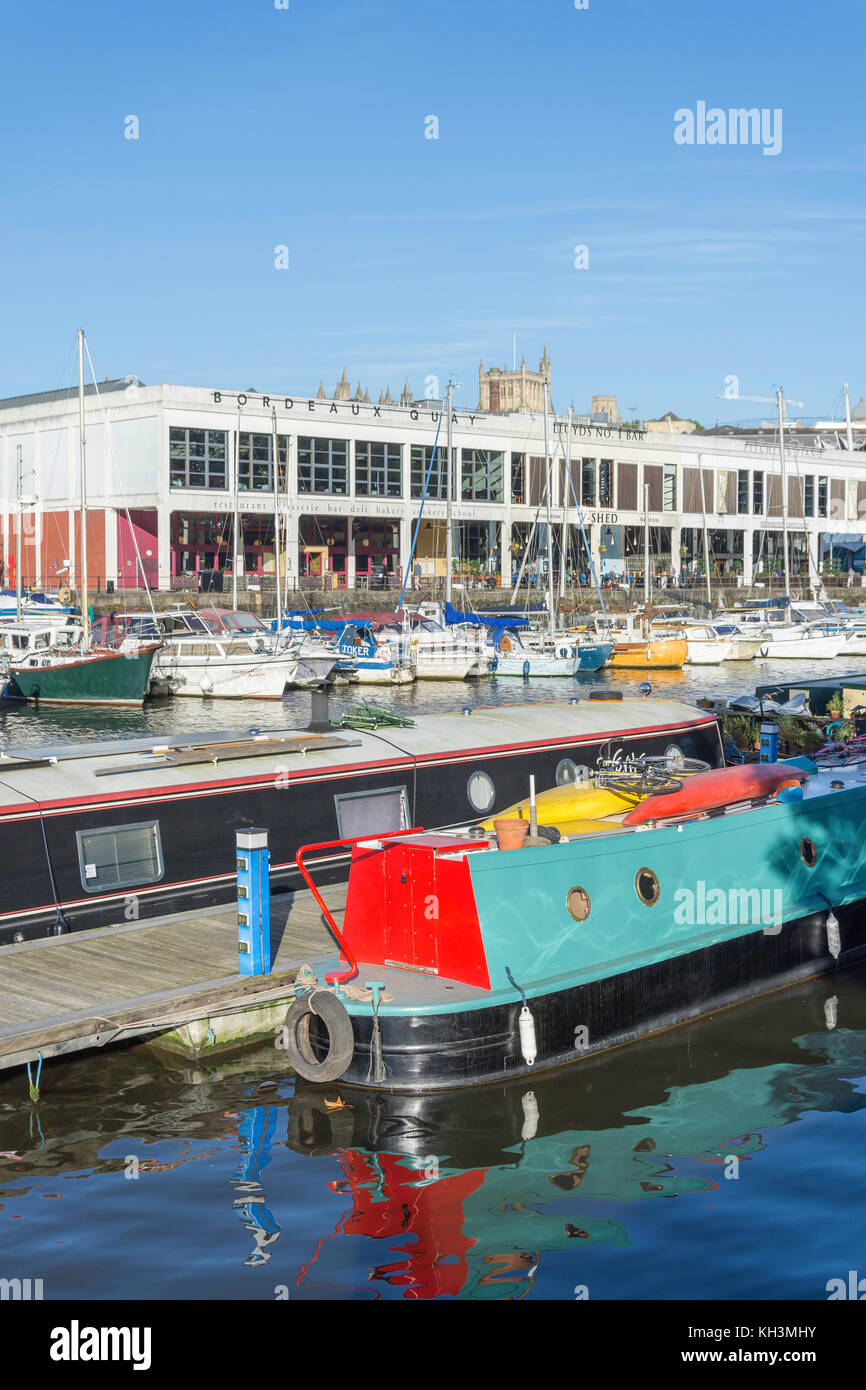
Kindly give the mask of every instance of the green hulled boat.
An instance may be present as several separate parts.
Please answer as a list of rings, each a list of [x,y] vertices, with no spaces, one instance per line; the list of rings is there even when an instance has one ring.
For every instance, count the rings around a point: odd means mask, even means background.
[[[149,687],[152,666],[159,643],[130,652],[118,652],[99,648],[83,649],[61,654],[49,652],[28,657],[24,663],[8,666],[8,681],[5,692],[7,698],[54,704],[108,704],[139,705],[143,703]]]

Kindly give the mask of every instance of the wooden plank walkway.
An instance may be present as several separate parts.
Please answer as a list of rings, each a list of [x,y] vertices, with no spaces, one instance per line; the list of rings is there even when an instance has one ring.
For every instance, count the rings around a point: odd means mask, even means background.
[[[334,943],[312,894],[307,890],[271,898],[271,942],[276,956],[271,974],[256,978],[237,974],[237,916],[234,904],[13,945],[0,950],[0,1071],[42,1058],[154,1034],[205,1018],[215,1009],[224,1014],[289,996],[298,965],[333,954]],[[339,924],[346,896],[345,884],[324,887],[321,893]]]

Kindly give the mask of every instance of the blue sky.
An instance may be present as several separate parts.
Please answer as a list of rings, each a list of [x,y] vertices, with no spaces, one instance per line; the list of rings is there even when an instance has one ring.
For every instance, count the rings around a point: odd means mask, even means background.
[[[669,409],[707,423],[760,417],[771,408],[715,399],[733,374],[745,394],[769,396],[777,383],[805,404],[803,416],[827,416],[848,379],[855,401],[866,389],[861,337],[866,155],[860,9],[846,0],[822,4],[595,0],[578,12],[572,0],[292,0],[284,11],[271,0],[151,0],[145,5],[43,2],[3,8],[0,167],[1,396],[69,383],[75,328],[85,327],[98,375],[302,394],[332,388],[343,366],[372,393],[456,374],[461,402],[477,404],[477,365],[510,365],[513,332],[531,367],[549,346],[554,408],[586,410],[593,394],[616,393],[622,410],[649,417]],[[782,152],[766,157],[760,147],[675,144],[674,112],[708,106],[782,109]],[[275,269],[275,247],[289,247],[290,269]],[[425,139],[425,117],[438,117],[439,139]],[[123,136],[129,115],[139,118],[139,139]],[[588,268],[573,265],[578,245],[589,248]]]

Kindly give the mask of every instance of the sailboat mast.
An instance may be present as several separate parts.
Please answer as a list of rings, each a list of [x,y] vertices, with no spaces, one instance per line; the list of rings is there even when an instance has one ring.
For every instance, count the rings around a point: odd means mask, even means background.
[[[84,648],[90,647],[90,632],[88,582],[87,528],[86,499],[86,462],[83,353],[84,330],[78,329],[79,414],[80,436],[80,562],[79,591]]]
[[[645,483],[644,488],[644,598],[645,608],[649,609],[650,601],[650,546],[649,523],[649,485]]]
[[[543,382],[544,398],[544,443],[546,467],[546,503],[547,537],[548,599],[549,611],[549,631],[553,636],[555,621],[553,569],[552,571],[552,519],[551,510],[552,470],[549,443],[548,418],[549,396],[549,378],[545,377]]]
[[[790,610],[791,594],[788,537],[788,502],[786,468],[784,444],[784,425],[783,416],[784,412],[783,391],[781,387],[777,390],[781,478],[782,504],[782,518],[784,561],[785,589],[788,602],[786,613],[786,622],[790,620]]]
[[[698,452],[699,482],[701,493],[702,526],[703,534],[704,556],[707,598],[709,609],[709,616],[712,617],[712,597],[710,573],[710,550],[708,536],[706,510],[706,502],[702,464],[702,453]]]
[[[272,411],[274,486],[274,521],[275,555],[276,630],[278,645],[281,639],[282,631],[282,611],[280,565],[281,556],[279,471],[279,454],[276,411],[274,407]]]
[[[568,547],[568,513],[569,491],[570,447],[573,407],[569,407],[568,415],[566,445],[564,452],[563,493],[562,504],[563,508],[559,584],[559,596],[561,600],[565,595],[566,583],[566,559]]]
[[[849,389],[848,382],[843,383],[845,406],[846,438],[846,448],[850,454],[853,450],[853,439],[851,415],[850,408]]]
[[[452,603],[453,537],[453,484],[452,441],[452,416],[453,382],[449,379],[446,398],[447,410],[447,492],[446,515],[446,576],[445,593],[446,603]]]
[[[17,499],[16,542],[16,622],[21,623],[22,595],[22,583],[21,579],[22,563],[22,472],[23,468],[22,459],[23,447],[20,442],[17,446]]]

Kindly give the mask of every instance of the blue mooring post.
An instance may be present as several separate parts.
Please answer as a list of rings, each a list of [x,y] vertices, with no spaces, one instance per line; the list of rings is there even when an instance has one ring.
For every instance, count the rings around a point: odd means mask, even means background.
[[[762,720],[760,727],[759,759],[761,763],[777,762],[778,758],[778,723],[773,719],[767,718]]]
[[[239,974],[252,976],[269,973],[271,969],[270,924],[269,911],[269,862],[268,833],[266,829],[250,828],[236,832],[238,938]]]

